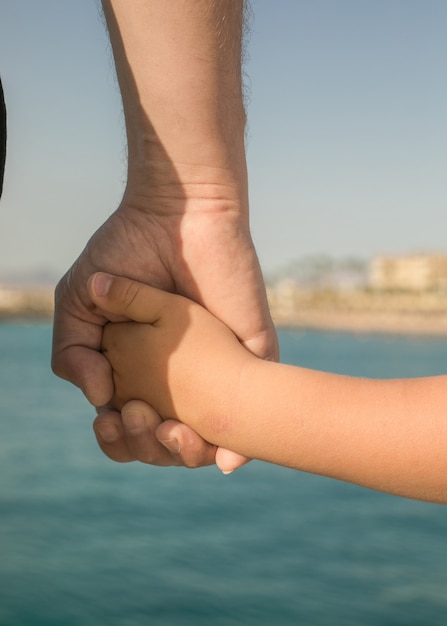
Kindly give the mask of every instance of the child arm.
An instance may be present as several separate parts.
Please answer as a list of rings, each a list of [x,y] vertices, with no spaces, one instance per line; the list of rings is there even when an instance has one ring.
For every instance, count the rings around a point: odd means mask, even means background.
[[[123,314],[139,323],[109,324],[104,331],[104,349],[113,369],[116,407],[131,399],[138,398],[150,403],[164,418],[175,418],[188,424],[207,440],[253,458],[339,479],[399,495],[437,502],[447,502],[447,380],[445,376],[403,380],[373,380],[344,376],[263,361],[247,352],[228,329],[200,306],[185,299],[122,278],[114,280],[110,293],[97,304],[113,313]]]

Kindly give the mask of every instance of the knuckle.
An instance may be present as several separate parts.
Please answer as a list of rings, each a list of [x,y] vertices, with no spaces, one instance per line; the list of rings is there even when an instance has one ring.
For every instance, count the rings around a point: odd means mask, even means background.
[[[127,279],[126,279],[124,283],[119,291],[117,295],[117,301],[125,311],[126,310],[130,309],[138,296],[140,290],[140,286],[136,283]]]
[[[55,287],[54,292],[54,298],[56,306],[63,300],[65,299],[67,292],[67,284],[69,277],[69,273],[67,273],[59,280]]]
[[[65,378],[64,373],[64,368],[63,363],[60,358],[58,354],[53,354],[51,357],[50,364],[52,372],[57,376],[61,378]]]
[[[162,465],[157,455],[151,454],[153,453],[149,453],[145,452],[147,453],[138,454],[136,459],[142,463],[155,466],[159,466]]]
[[[184,466],[188,469],[196,469],[202,466],[204,464],[200,463],[197,459],[187,459],[185,460],[184,461]]]

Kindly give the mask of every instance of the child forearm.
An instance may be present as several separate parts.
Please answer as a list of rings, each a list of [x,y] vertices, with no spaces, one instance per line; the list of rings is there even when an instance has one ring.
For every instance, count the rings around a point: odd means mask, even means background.
[[[226,432],[218,434],[219,444],[231,447],[251,457],[286,466],[351,482],[379,490],[414,498],[447,503],[447,376],[400,380],[373,380],[342,376],[295,367],[253,360],[241,381],[237,415]]]

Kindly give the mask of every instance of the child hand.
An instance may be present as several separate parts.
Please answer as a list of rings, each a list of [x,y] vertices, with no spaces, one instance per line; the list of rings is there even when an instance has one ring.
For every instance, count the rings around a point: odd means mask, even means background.
[[[112,403],[119,410],[128,400],[139,399],[148,403],[165,419],[177,419],[187,424],[212,443],[216,443],[214,434],[227,432],[231,427],[231,420],[237,413],[238,397],[242,373],[246,365],[256,358],[243,348],[233,333],[223,324],[201,306],[183,297],[164,292],[149,286],[122,278],[114,278],[109,294],[111,302],[118,303],[116,313],[125,310],[128,317],[136,322],[109,323],[104,329],[103,350],[112,367],[115,391]],[[109,302],[107,302],[108,311],[114,312]]]

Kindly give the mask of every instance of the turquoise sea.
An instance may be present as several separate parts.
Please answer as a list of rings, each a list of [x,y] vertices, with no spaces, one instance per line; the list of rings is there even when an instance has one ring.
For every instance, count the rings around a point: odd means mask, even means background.
[[[49,369],[50,325],[0,325],[0,626],[260,626],[293,625],[316,626],[444,626],[447,622],[447,508],[396,498],[335,481],[254,462],[227,478],[213,468],[194,470],[115,464],[100,454],[91,431],[92,411],[78,390],[54,377]],[[387,337],[296,331],[280,332],[283,361],[358,375],[381,376],[422,375],[447,372],[447,339]]]

